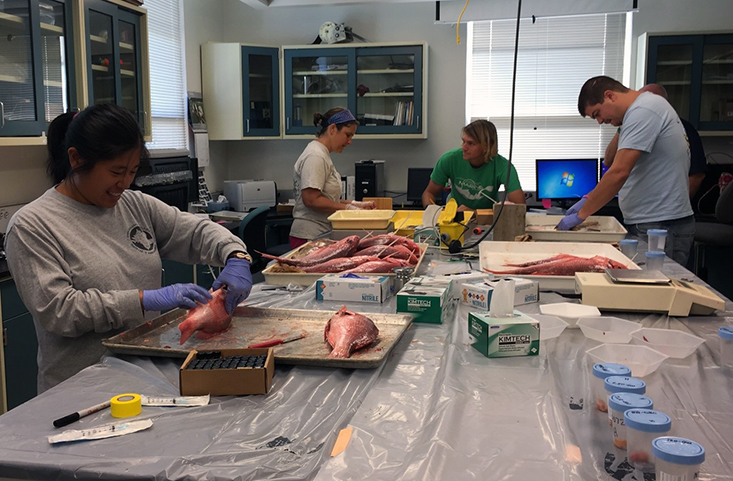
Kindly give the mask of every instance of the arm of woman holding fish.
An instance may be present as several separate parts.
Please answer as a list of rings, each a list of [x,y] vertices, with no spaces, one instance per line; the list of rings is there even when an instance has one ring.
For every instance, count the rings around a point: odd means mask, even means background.
[[[217,265],[227,264],[218,281],[234,284],[233,295],[238,299],[245,297],[251,283],[249,269],[238,262],[230,266],[227,257],[237,252],[246,253],[244,244],[222,227],[179,211],[143,193],[128,190],[147,151],[136,119],[129,111],[114,105],[96,105],[77,113],[62,114],[51,124],[48,134],[48,172],[55,184],[40,197],[17,212],[9,224],[6,245],[9,266],[21,298],[33,317],[38,341],[38,391],[42,392],[70,377],[82,369],[96,363],[105,352],[101,340],[158,315],[153,310],[192,306],[212,298],[206,290],[192,283],[161,288],[161,256],[182,261],[202,260]]]
[[[349,145],[356,131],[358,123],[349,110],[337,106],[324,114],[314,113],[314,124],[317,128],[316,139],[310,142],[295,163],[293,180],[294,184],[295,205],[293,211],[293,223],[290,233],[290,245],[294,248],[330,231],[331,226],[327,216],[339,210],[362,209],[373,209],[377,206],[372,202],[341,200],[341,177],[332,162],[330,154],[334,152],[340,153]]]

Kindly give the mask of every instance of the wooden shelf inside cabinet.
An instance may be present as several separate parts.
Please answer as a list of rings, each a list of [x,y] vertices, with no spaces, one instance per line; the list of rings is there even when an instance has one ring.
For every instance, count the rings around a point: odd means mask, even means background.
[[[108,42],[106,38],[99,36],[94,35],[90,35],[89,39],[90,37],[91,42],[103,44],[107,44]]]
[[[725,80],[720,79],[722,80],[708,80],[702,81],[702,85],[733,85],[733,79]]]
[[[14,15],[4,13],[0,11],[0,23],[3,27],[3,37],[9,34],[19,34],[28,33],[28,27],[26,22],[24,18]]]
[[[358,70],[356,74],[399,74],[406,73],[413,74],[415,69],[370,69],[368,70]]]
[[[25,79],[21,77],[6,75],[0,75],[0,82],[14,83],[21,84],[27,83],[30,81],[27,79]]]
[[[718,64],[733,64],[733,59],[710,59],[708,60],[703,60],[703,64],[707,65]]]
[[[91,67],[93,71],[105,72],[106,73],[110,71],[109,67],[101,65],[92,65]]]
[[[344,98],[348,97],[346,93],[333,93],[331,94],[294,94],[292,98],[306,98],[306,99],[310,98],[314,99],[323,98]]]
[[[135,77],[135,73],[133,70],[121,69],[120,72],[121,76],[130,77]]]
[[[657,82],[665,86],[689,86],[691,85],[691,81],[687,80],[673,81],[668,81],[660,80]]]
[[[60,36],[64,34],[64,31],[63,27],[46,23],[40,22],[40,26],[44,36]]]
[[[293,71],[293,76],[314,75],[322,75],[326,76],[335,75],[345,75],[349,74],[347,70],[321,70],[315,71],[306,70],[302,71]]]
[[[63,86],[62,82],[59,81],[55,81],[45,80],[43,82],[44,87],[60,88],[64,87]]]
[[[121,51],[126,52],[134,52],[134,45],[126,42],[119,42],[119,46]]]
[[[358,98],[375,97],[413,97],[415,93],[411,91],[409,92],[387,92],[367,93],[363,96]]]
[[[692,65],[692,60],[681,60],[679,61],[661,61],[657,62],[658,67],[659,66],[679,66]]]

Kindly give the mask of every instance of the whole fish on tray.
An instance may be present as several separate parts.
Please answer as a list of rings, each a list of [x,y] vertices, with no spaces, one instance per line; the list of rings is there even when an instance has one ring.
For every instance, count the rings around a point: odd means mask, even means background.
[[[394,234],[383,234],[375,236],[368,235],[361,239],[358,244],[358,251],[376,245],[400,245],[404,246],[413,252],[420,253],[421,251],[419,246],[412,240],[405,237]]]
[[[390,245],[385,244],[381,245],[374,245],[357,251],[354,255],[376,256],[382,258],[388,257],[392,258],[408,260],[412,265],[417,264],[419,258],[414,254],[420,255],[420,250],[413,251],[403,245]]]
[[[184,321],[180,323],[178,327],[181,332],[180,344],[183,344],[194,332],[198,331],[196,337],[203,340],[209,339],[214,336],[226,330],[230,327],[232,319],[232,315],[227,313],[225,308],[226,290],[221,288],[212,293],[212,299],[206,304],[199,304],[194,308],[189,311],[187,316]]]
[[[317,265],[336,258],[343,257],[348,257],[355,253],[360,239],[357,235],[345,237],[345,238],[337,242],[328,245],[314,251],[303,257],[296,259],[286,258],[269,255],[270,254],[260,253],[263,257],[276,260],[281,263],[298,267],[303,267]]]
[[[605,268],[627,269],[626,266],[607,257],[598,255],[588,258],[575,256],[567,254],[560,254],[549,258],[520,264],[505,264],[509,267],[515,267],[515,269],[501,271],[484,268],[484,270],[493,274],[504,275],[543,275],[572,276],[577,272],[604,272]]]
[[[361,314],[355,313],[347,310],[345,305],[340,310],[328,320],[324,332],[324,340],[330,344],[333,349],[328,357],[333,358],[349,358],[354,351],[361,349],[373,343],[378,338],[379,330],[371,319]]]

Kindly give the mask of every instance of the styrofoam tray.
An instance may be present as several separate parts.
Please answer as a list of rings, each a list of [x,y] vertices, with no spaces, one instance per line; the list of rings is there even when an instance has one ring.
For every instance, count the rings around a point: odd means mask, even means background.
[[[604,242],[608,243],[617,242],[625,238],[627,234],[625,227],[613,216],[589,216],[585,222],[598,222],[598,231],[592,231],[583,229],[576,231],[561,231],[553,229],[546,229],[544,228],[556,226],[563,216],[559,215],[534,215],[528,214],[526,217],[526,225],[525,229],[527,234],[531,235],[533,239],[540,241],[561,241],[584,242]]]
[[[480,262],[481,269],[502,270],[508,270],[512,268],[505,268],[506,263],[521,263],[539,260],[559,254],[569,254],[581,257],[592,257],[596,255],[600,255],[621,263],[630,269],[641,269],[638,265],[633,262],[610,244],[596,243],[542,242],[494,242],[486,241],[479,244]],[[550,290],[554,289],[569,290],[575,290],[575,276],[526,275],[508,274],[497,277],[523,277],[538,281],[541,289]]]
[[[262,271],[266,283],[271,285],[286,286],[292,284],[303,286],[309,286],[326,274],[322,273],[308,273],[286,272],[277,272],[276,263],[275,262]],[[300,257],[299,252],[310,247],[311,241],[283,256],[287,258],[295,258]],[[428,244],[424,243],[419,243],[422,253],[418,259],[414,272],[417,272],[428,248]],[[359,275],[374,276],[386,276],[394,277],[395,273],[364,273]]]
[[[394,210],[339,210],[330,215],[328,218],[332,225],[333,229],[383,229],[387,227],[395,212]]]

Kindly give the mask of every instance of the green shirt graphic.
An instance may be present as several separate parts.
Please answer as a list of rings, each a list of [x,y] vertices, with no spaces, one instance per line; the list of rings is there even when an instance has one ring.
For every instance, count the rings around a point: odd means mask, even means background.
[[[472,167],[463,157],[462,149],[458,148],[449,151],[442,155],[431,174],[431,180],[440,185],[445,186],[450,179],[451,183],[451,197],[455,199],[459,206],[464,205],[472,209],[492,208],[494,203],[489,200],[487,196],[497,202],[499,187],[503,184],[506,178],[506,171],[508,164],[508,160],[500,155],[493,157],[490,162],[478,168]],[[504,187],[507,192],[512,192],[521,188],[516,170],[512,164],[508,185]]]

